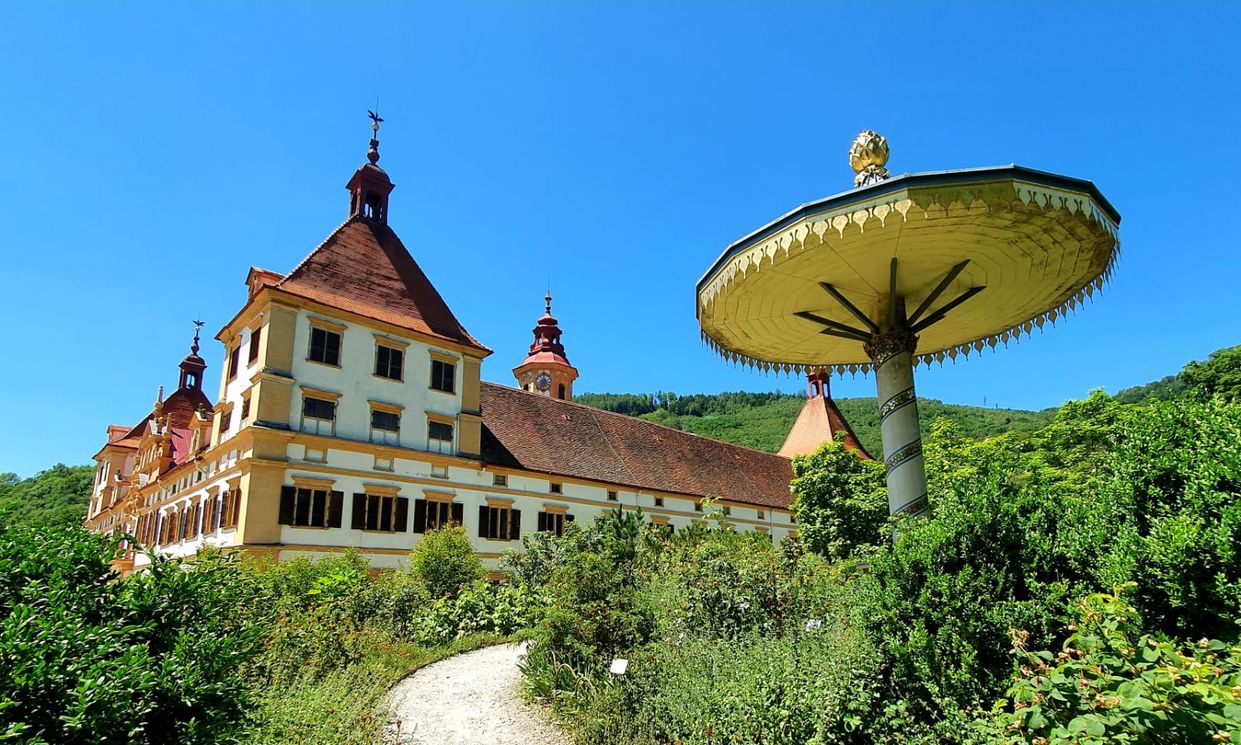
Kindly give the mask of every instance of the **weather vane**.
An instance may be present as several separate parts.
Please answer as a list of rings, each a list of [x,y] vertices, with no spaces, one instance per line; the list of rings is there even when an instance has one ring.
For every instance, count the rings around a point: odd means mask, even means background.
[[[195,329],[194,337],[192,347],[192,352],[196,354],[199,349],[199,342],[200,330],[205,324],[205,322],[200,320],[194,320],[193,322]]]
[[[367,157],[371,164],[376,164],[379,159],[378,146],[378,133],[380,125],[385,120],[378,115],[379,101],[378,96],[374,110],[368,110],[368,117],[373,121],[371,126],[373,133]]]

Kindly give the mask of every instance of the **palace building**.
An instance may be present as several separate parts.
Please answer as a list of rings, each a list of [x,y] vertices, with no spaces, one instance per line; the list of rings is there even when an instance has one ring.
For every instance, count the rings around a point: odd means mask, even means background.
[[[139,545],[167,555],[190,556],[205,546],[241,549],[282,559],[355,547],[375,568],[398,566],[421,533],[454,523],[463,525],[488,566],[531,531],[562,532],[567,521],[591,519],[611,509],[640,509],[652,521],[675,529],[705,520],[704,500],[711,500],[735,528],[781,539],[796,531],[789,512],[790,455],[811,452],[836,432],[867,458],[828,394],[825,379],[811,378],[811,396],[780,454],[760,452],[571,402],[578,372],[569,362],[548,294],[528,355],[513,371],[517,388],[481,381],[482,361],[492,352],[464,328],[389,225],[388,201],[394,185],[378,163],[378,140],[372,138],[367,160],[348,181],[349,218],[287,274],[251,267],[243,306],[215,336],[226,350],[215,402],[203,392],[205,370],[197,329],[188,355],[180,362],[177,388],[165,396],[162,386],[152,410],[135,426],[111,425],[95,460],[99,466],[85,524],[97,533],[131,533]],[[131,550],[120,569],[140,570],[148,560],[144,551]]]

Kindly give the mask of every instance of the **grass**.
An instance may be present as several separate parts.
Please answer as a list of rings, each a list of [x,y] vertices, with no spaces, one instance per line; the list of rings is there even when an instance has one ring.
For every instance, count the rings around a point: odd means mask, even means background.
[[[462,637],[444,646],[429,648],[407,643],[377,642],[367,648],[361,660],[346,667],[320,675],[306,675],[289,686],[270,687],[262,696],[257,717],[260,723],[252,733],[249,741],[266,745],[321,745],[327,743],[350,745],[377,745],[382,742],[383,730],[388,717],[384,699],[395,683],[422,667],[454,655],[509,641],[496,635],[481,634]]]

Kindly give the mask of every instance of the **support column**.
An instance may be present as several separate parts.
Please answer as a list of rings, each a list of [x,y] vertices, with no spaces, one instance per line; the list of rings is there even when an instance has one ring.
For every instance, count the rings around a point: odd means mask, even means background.
[[[877,334],[866,344],[866,350],[873,361],[876,375],[890,515],[921,516],[928,510],[925,470],[922,452],[912,362],[917,338],[909,329],[896,329]]]

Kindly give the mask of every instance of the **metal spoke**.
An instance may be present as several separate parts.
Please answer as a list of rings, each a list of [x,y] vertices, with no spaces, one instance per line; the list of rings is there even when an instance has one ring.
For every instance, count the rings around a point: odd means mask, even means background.
[[[808,311],[801,311],[794,314],[799,317],[819,324],[839,332],[849,334],[849,338],[853,338],[864,341],[869,340],[870,336],[866,331],[837,322],[823,317]]]
[[[874,333],[878,333],[880,329],[878,325],[867,316],[845,297],[842,293],[829,283],[819,281],[819,285]]]
[[[943,319],[947,313],[986,288],[985,286],[979,286],[970,288],[920,322],[910,327],[913,332],[917,333]]]
[[[911,324],[915,324],[921,316],[971,261],[966,259],[953,267],[940,282],[922,302],[907,321]]]

